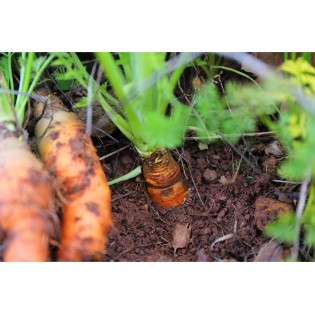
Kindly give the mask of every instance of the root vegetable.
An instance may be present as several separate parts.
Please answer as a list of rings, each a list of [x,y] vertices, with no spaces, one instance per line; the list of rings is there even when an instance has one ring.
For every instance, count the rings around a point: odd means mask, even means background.
[[[185,200],[188,188],[183,181],[180,170],[180,167],[174,159],[169,151],[162,149],[154,152],[148,157],[143,160],[143,173],[147,186],[148,192],[152,200],[165,209],[182,205]]]
[[[53,235],[56,231],[56,216],[53,205],[53,192],[49,175],[44,169],[42,164],[31,152],[28,146],[24,143],[18,140],[17,136],[12,132],[5,128],[5,124],[0,122],[0,229],[3,239],[3,247],[4,249],[3,260],[9,262],[26,261],[37,262],[49,260],[49,237]]]
[[[77,119],[75,114],[68,111],[60,99],[54,95],[50,95],[46,104],[39,102],[35,103],[35,117],[40,117],[35,128],[35,135],[39,138],[38,147],[39,153],[45,165],[55,179],[57,189],[62,203],[62,219],[61,242],[58,257],[58,261],[83,261],[100,260],[103,256],[106,245],[106,236],[111,224],[111,193],[103,170],[90,137],[85,134],[85,125]],[[48,95],[48,91],[40,91],[40,95]]]

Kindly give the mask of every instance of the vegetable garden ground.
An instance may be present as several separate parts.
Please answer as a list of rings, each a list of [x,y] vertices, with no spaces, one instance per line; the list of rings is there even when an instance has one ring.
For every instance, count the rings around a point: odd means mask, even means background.
[[[291,256],[291,249],[280,242],[276,242],[265,236],[258,226],[265,224],[275,218],[279,210],[277,207],[282,206],[295,207],[299,184],[279,183],[276,170],[283,157],[277,150],[270,149],[279,142],[262,127],[257,127],[256,136],[244,137],[234,146],[221,141],[211,144],[201,150],[196,140],[187,140],[182,148],[171,152],[182,167],[189,191],[186,201],[182,206],[167,211],[152,202],[146,192],[145,184],[142,176],[112,186],[112,205],[113,227],[109,233],[108,245],[103,261],[143,261],[148,262],[175,261],[203,262],[212,261],[281,261]],[[113,179],[127,173],[140,164],[139,157],[131,146],[121,151],[118,150],[131,143],[117,132],[112,135],[119,141],[119,146],[112,140],[105,146],[97,141],[100,156],[117,151],[117,153],[105,160],[104,169],[109,179]],[[199,74],[194,68],[181,83],[181,90],[177,92],[179,99],[184,99],[186,95],[191,95],[193,79]],[[259,217],[254,217],[256,200],[263,197],[272,198],[271,212],[262,210]],[[230,72],[222,72],[219,79],[224,81],[235,80],[239,82],[244,79]],[[300,250],[303,260],[312,261],[309,248],[302,244]],[[182,238],[185,246],[176,250],[176,240]],[[180,225],[184,228],[175,237],[176,225]],[[226,62],[227,66],[240,69],[236,63]]]
[[[276,185],[272,182],[274,169],[274,164],[268,167],[266,163],[276,163],[275,157],[264,154],[264,147],[273,140],[269,137],[258,137],[245,142],[252,150],[252,158],[258,160],[261,166],[265,161],[265,172],[260,175],[255,174],[251,167],[243,162],[237,173],[240,157],[230,148],[223,144],[211,145],[208,149],[200,151],[195,142],[188,142],[184,149],[174,152],[174,156],[182,162],[190,189],[184,205],[170,210],[165,210],[156,206],[147,195],[143,179],[139,177],[112,186],[112,205],[113,227],[110,231],[107,250],[103,261],[236,261],[251,261],[255,260],[262,247],[270,242],[257,227],[254,217],[255,203],[256,199],[262,196],[267,196],[290,204],[294,204],[294,199],[290,198],[293,185]],[[105,169],[109,178],[121,176],[135,167],[138,163],[136,155],[130,147],[116,154],[108,161]],[[173,245],[173,232],[177,223],[192,229],[186,248],[178,248],[175,255]],[[275,246],[268,247],[266,260],[281,260],[290,251],[279,244]],[[238,149],[244,149],[245,145],[241,144]]]
[[[259,119],[249,117],[251,111],[259,113],[260,102],[272,103],[267,96],[273,95],[271,90],[264,100],[264,94],[256,94],[261,90],[246,91],[245,106],[230,108],[227,98],[224,111],[220,106],[219,98],[225,99],[227,83],[235,82],[241,86],[249,81],[257,85],[256,76],[235,62],[223,59],[217,75],[213,76],[209,85],[205,68],[194,62],[172,81],[175,96],[183,108],[190,108],[195,95],[204,95],[200,99],[207,108],[203,118],[186,133],[183,142],[179,131],[181,146],[172,143],[170,152],[180,166],[186,187],[182,183],[180,178],[166,186],[153,186],[164,199],[179,181],[183,188],[188,187],[188,192],[184,203],[173,200],[177,206],[165,209],[148,192],[151,184],[146,176],[141,174],[136,177],[111,185],[112,222],[107,238],[105,252],[98,248],[96,259],[90,253],[81,256],[81,245],[76,245],[77,256],[65,260],[99,260],[107,262],[133,261],[154,262],[195,262],[228,261],[248,262],[255,261],[286,261],[293,257],[292,246],[285,245],[286,231],[289,221],[273,230],[274,240],[265,235],[265,226],[284,213],[292,219],[300,194],[301,181],[285,180],[279,176],[278,169],[286,156],[284,146]],[[182,123],[178,118],[180,113],[170,107],[161,86],[151,91],[153,95],[159,91],[158,98],[163,108],[161,121],[152,105],[150,115],[145,111],[140,116],[136,109],[139,104],[145,108],[147,102],[139,96],[142,103],[131,103],[123,106],[138,120],[137,136],[134,140],[128,130],[131,121],[125,121],[117,130],[111,124],[108,129],[103,125],[104,131],[110,133],[104,138],[94,133],[93,142],[107,179],[112,181],[141,166],[152,148],[163,148],[162,144],[158,147],[146,133],[158,129],[157,121],[171,130],[171,124]],[[71,111],[71,105],[78,104],[88,93],[90,82],[89,76],[96,64],[94,54],[75,54],[74,64],[82,64],[78,73],[72,72],[73,63],[60,54],[61,65],[68,68],[68,75],[63,67],[52,73],[47,72],[53,91],[62,101],[52,102],[53,96],[49,96],[51,104],[42,103],[43,109],[47,105],[58,108],[64,102],[66,111]],[[46,137],[58,141],[59,133],[49,134],[49,128],[38,134],[34,133],[34,120],[38,117],[27,111],[25,127],[29,134],[33,152],[38,156],[35,145]],[[221,128],[217,134],[206,129],[206,134],[217,139],[207,138],[207,144],[193,132],[216,117],[229,137],[222,137]],[[312,246],[303,242],[301,237],[299,244],[294,244],[301,261],[313,261]],[[66,82],[70,74],[79,76],[83,72],[85,79],[76,80],[85,86],[70,87],[63,90],[56,84],[59,74],[59,83]],[[61,202],[67,208],[71,199],[64,198],[68,178],[60,180],[64,190],[56,189],[56,209]],[[59,260],[57,252],[62,246],[58,235],[49,239],[51,261]],[[295,141],[303,140],[306,130],[296,117],[294,126],[287,125],[288,131],[300,132],[291,138]],[[234,125],[240,123],[244,116],[244,126],[253,125],[254,132],[237,134],[238,142],[228,141],[235,131],[244,129]],[[90,226],[79,225],[75,228],[78,233],[72,240],[91,241],[91,237],[84,236],[85,230],[98,231]],[[102,203],[96,207],[93,198],[84,203],[88,215],[98,216]],[[70,186],[68,194],[77,193],[81,187],[89,186],[90,181],[89,177]],[[106,69],[117,66],[115,75],[121,70],[108,52],[103,61]],[[281,110],[287,111],[285,103],[281,103],[280,112],[264,113],[269,116],[269,122],[278,121]],[[74,107],[73,110],[85,124],[87,122],[86,108]],[[84,157],[83,145],[71,145],[76,157]],[[82,219],[73,208],[70,221],[75,224]],[[148,122],[150,117],[152,124],[152,130],[144,123],[145,131],[141,134],[140,122]],[[106,233],[110,223],[110,205],[106,211]],[[281,63],[270,56],[266,63],[275,66]],[[114,91],[105,95],[118,106],[119,102],[113,99]],[[50,173],[55,172],[62,159],[54,166],[47,167]],[[246,102],[251,98],[258,102],[256,108]],[[122,95],[125,91],[122,84],[115,92]],[[95,162],[85,162],[87,166],[99,164],[94,152]],[[79,174],[94,175],[95,171],[90,169]],[[100,244],[103,249],[105,233],[101,232]],[[115,88],[115,79],[110,71],[108,76]],[[66,218],[66,211],[57,213],[62,220]],[[112,117],[119,115],[108,104]],[[168,145],[161,131],[159,141]],[[4,247],[0,244],[0,259],[3,259]],[[202,94],[203,86],[208,86],[208,94]],[[65,144],[57,143],[55,153]],[[293,170],[300,171],[298,159]],[[155,164],[160,156],[156,156],[150,163]],[[82,124],[80,128],[82,135],[86,132]],[[242,93],[236,94],[242,103]],[[120,102],[124,105],[124,97],[120,95]],[[93,111],[101,106],[94,104]],[[143,145],[147,141],[152,147]],[[106,117],[101,109],[101,117]],[[278,231],[284,235],[277,237]],[[295,70],[299,68],[298,59]],[[147,100],[152,96],[148,92]],[[143,135],[144,142],[139,141]],[[304,88],[312,87],[311,83]],[[125,71],[129,74],[127,65]],[[249,108],[248,112],[241,110]]]

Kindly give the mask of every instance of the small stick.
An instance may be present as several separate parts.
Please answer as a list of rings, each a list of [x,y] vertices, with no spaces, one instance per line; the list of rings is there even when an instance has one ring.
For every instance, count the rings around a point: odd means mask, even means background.
[[[252,133],[234,134],[222,134],[223,137],[236,136],[252,137],[259,136],[273,135],[276,133],[274,132],[254,132],[256,133]],[[210,138],[204,139],[207,140],[215,139],[219,139],[222,137],[219,135],[212,135],[208,137]],[[198,140],[201,138],[195,137],[186,137],[185,140]]]
[[[131,146],[131,144],[129,144],[117,150],[110,153],[99,158],[100,161],[105,159],[125,149]]]
[[[94,63],[91,74],[89,78],[87,94],[87,107],[86,126],[85,133],[89,135],[91,135],[92,131],[92,117],[93,113],[92,109],[93,93],[93,79],[96,69],[96,63]]]
[[[15,90],[12,90],[0,88],[0,93],[8,94],[19,95],[20,95],[32,98],[37,101],[45,102],[48,98],[49,97],[26,93]]]
[[[281,180],[271,180],[274,182],[281,183],[290,184],[299,185],[297,184],[302,184],[302,182],[289,181]]]

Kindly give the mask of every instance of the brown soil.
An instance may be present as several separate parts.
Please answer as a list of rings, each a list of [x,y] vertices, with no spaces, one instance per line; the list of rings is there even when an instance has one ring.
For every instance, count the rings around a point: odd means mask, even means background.
[[[179,161],[183,168],[183,174],[190,188],[186,201],[182,206],[168,210],[160,208],[150,200],[147,194],[143,177],[141,176],[112,186],[112,207],[113,225],[109,234],[107,249],[103,261],[137,261],[154,262],[171,261],[175,262],[184,261],[188,262],[199,261],[253,261],[263,245],[269,241],[257,227],[254,218],[255,202],[258,197],[265,196],[292,203],[285,192],[290,187],[277,188],[271,180],[274,175],[263,173],[257,175],[249,164],[242,161],[238,171],[240,157],[225,144],[213,144],[206,150],[199,150],[197,143],[190,142],[180,151],[173,152],[174,157]],[[132,146],[107,159],[105,170],[109,179],[116,178],[128,172],[139,165],[139,159]],[[172,231],[177,223],[190,224],[191,230],[190,240],[185,248],[179,248],[174,255]],[[266,155],[256,150],[258,155],[251,154],[247,159],[256,160],[260,163],[267,160]],[[259,147],[261,140],[257,137],[256,141],[252,141],[252,147]],[[120,139],[120,147],[126,145]],[[238,149],[245,151],[241,144]]]

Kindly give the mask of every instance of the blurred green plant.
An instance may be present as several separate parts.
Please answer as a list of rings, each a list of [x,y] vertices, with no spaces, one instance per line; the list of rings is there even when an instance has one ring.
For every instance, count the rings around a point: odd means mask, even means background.
[[[46,56],[38,56],[33,52],[13,53],[10,52],[6,53],[0,53],[0,87],[2,90],[0,93],[0,121],[6,122],[11,125],[11,129],[17,126],[21,126],[23,121],[27,103],[30,95],[40,80],[41,76],[46,68],[49,66],[54,57],[53,54]],[[13,57],[16,57],[19,74],[19,79],[17,83],[18,90],[15,90],[15,87],[13,75]]]
[[[299,58],[292,54],[278,69],[279,77],[270,77],[258,86],[253,84],[240,86],[234,83],[227,83],[225,93],[222,98],[212,84],[208,84],[197,94],[193,110],[194,117],[190,121],[190,125],[195,132],[198,140],[207,143],[218,140],[217,134],[226,138],[231,142],[237,142],[243,132],[254,132],[258,120],[264,123],[276,136],[283,144],[286,156],[278,171],[281,177],[288,180],[302,181],[310,174],[315,179],[315,157],[314,153],[315,143],[315,117],[299,105],[298,101],[292,90],[292,86],[302,91],[313,100],[315,100],[315,68],[306,60],[310,60],[310,56],[306,54]],[[265,233],[268,236],[291,245],[297,240],[297,236],[300,232],[300,225],[304,230],[304,242],[315,249],[315,184],[311,181],[309,198],[305,207],[305,211],[301,219],[294,213],[283,215],[266,226]]]
[[[301,90],[314,100],[315,92],[315,70],[305,58],[289,59],[282,64],[278,70],[285,76],[282,78],[271,78],[263,84],[263,89],[259,91],[254,86],[243,89],[241,94],[232,92],[234,99],[230,102],[240,104],[239,100],[241,99],[245,107],[250,106],[254,113],[252,117],[261,117],[261,119],[283,144],[286,156],[279,169],[278,172],[281,177],[288,180],[304,181],[307,176],[315,177],[315,158],[314,154],[315,140],[315,117],[300,106],[296,98],[291,92],[290,88],[294,86]],[[315,249],[315,200],[314,196],[315,192],[314,183],[311,182],[310,189],[310,193],[301,222],[296,214],[287,214],[278,218],[266,226],[265,232],[268,236],[284,242],[288,244],[293,245],[298,236],[301,224],[304,230],[304,242]],[[260,112],[255,112],[260,103],[270,115],[273,111],[273,107],[267,104],[275,104],[277,108],[282,109],[276,111],[278,114],[277,119],[273,119],[268,115],[260,116]],[[243,121],[248,120],[247,116],[243,116]]]

